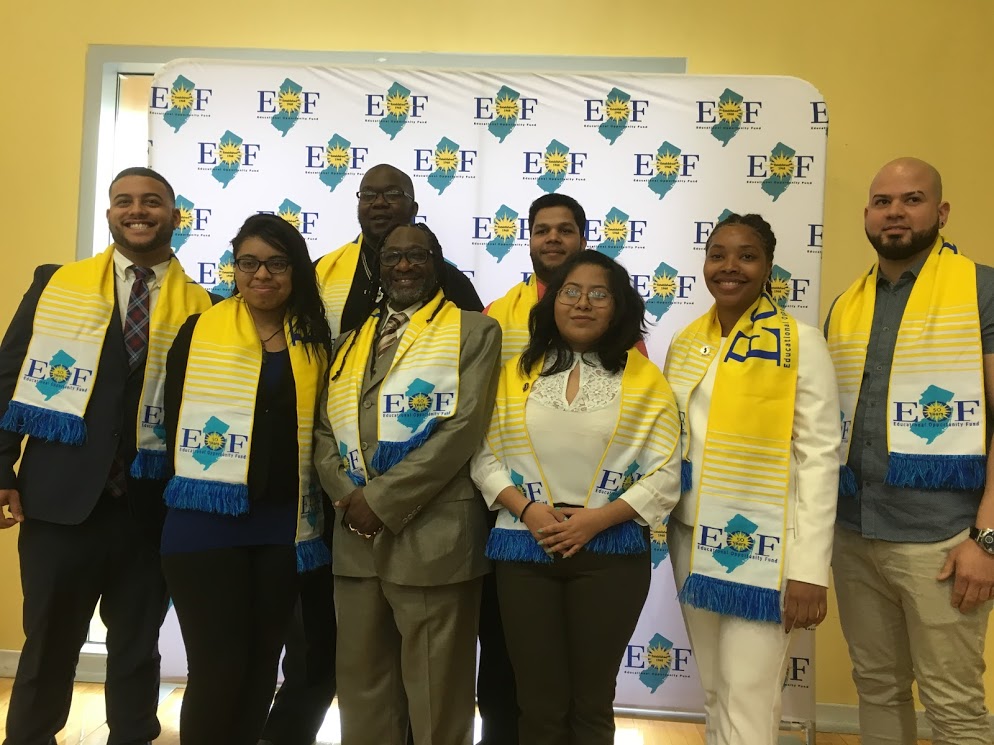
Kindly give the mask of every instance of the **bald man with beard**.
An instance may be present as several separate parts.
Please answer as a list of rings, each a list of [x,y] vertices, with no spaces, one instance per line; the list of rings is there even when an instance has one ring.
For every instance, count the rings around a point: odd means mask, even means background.
[[[943,232],[951,211],[937,169],[916,158],[901,158],[885,165],[873,179],[864,213],[866,234],[878,261],[837,299],[826,322],[826,332],[839,380],[843,435],[841,483],[833,559],[833,571],[842,627],[849,648],[860,709],[862,745],[913,745],[918,738],[911,684],[916,681],[936,745],[990,745],[994,740],[988,718],[983,681],[985,640],[994,586],[994,467],[988,457],[994,398],[994,269],[968,260],[979,248],[954,245]]]

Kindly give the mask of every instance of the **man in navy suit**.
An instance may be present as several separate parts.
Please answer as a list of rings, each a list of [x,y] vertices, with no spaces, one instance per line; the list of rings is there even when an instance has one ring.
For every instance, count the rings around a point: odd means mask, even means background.
[[[136,456],[136,423],[146,370],[143,347],[131,340],[138,282],[144,319],[150,317],[173,255],[169,240],[179,220],[173,189],[160,174],[145,168],[130,168],[117,175],[111,186],[107,217],[113,240],[114,305],[99,355],[95,380],[84,412],[85,441],[77,446],[28,435],[18,473],[13,468],[21,453],[22,433],[0,430],[0,529],[20,524],[18,545],[24,601],[23,622],[26,637],[10,699],[5,745],[55,745],[55,736],[67,723],[77,660],[98,600],[107,635],[106,706],[110,745],[146,744],[161,733],[157,717],[159,675],[158,632],[168,604],[159,562],[163,481],[132,479],[128,468]],[[60,266],[40,265],[0,344],[0,417],[9,409],[32,336],[39,299]],[[203,300],[198,288],[190,288],[185,297]]]

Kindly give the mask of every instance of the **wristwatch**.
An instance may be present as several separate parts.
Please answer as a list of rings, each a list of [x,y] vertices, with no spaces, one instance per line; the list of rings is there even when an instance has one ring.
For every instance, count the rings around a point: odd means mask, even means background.
[[[994,529],[987,528],[981,529],[974,527],[970,527],[969,537],[973,540],[987,553],[994,555]]]

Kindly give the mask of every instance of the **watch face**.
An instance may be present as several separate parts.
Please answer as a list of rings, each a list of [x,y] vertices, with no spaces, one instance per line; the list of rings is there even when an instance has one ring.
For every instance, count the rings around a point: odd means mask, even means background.
[[[990,548],[994,547],[994,533],[987,533],[986,535],[982,536],[981,540],[986,548]]]

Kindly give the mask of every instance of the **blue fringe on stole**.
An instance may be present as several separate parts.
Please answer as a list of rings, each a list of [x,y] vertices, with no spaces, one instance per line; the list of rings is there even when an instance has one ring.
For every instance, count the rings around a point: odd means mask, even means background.
[[[859,490],[854,471],[847,465],[840,465],[839,472],[839,487],[838,492],[840,497],[855,497]]]
[[[155,451],[144,449],[139,449],[135,459],[130,466],[130,474],[134,479],[167,480],[171,474],[169,459],[166,451]]]
[[[645,552],[649,548],[644,535],[644,528],[633,520],[630,520],[610,527],[599,533],[581,549],[600,554],[631,555]]]
[[[734,616],[755,621],[781,623],[782,619],[779,590],[752,586],[698,574],[691,574],[687,579],[679,595],[679,600],[687,605],[721,614]]]
[[[692,479],[693,471],[692,462],[688,459],[683,459],[681,462],[681,493],[689,491],[692,489],[693,483]]]
[[[0,429],[34,437],[44,440],[78,446],[86,442],[86,426],[83,418],[73,414],[46,409],[16,401],[10,401],[3,417],[0,421]]]
[[[171,508],[237,516],[249,512],[248,486],[244,484],[238,484],[176,476],[173,476],[167,484],[164,494],[164,500],[167,506]]]
[[[982,489],[985,485],[986,467],[986,455],[934,455],[890,453],[888,470],[884,483],[897,486],[930,490],[944,489],[969,491]]]
[[[331,555],[327,545],[321,537],[317,537],[296,544],[297,573],[303,573],[331,564]]]
[[[434,431],[440,418],[436,417],[429,421],[423,429],[408,440],[403,442],[396,442],[380,441],[371,463],[372,467],[382,474],[401,461],[408,453],[424,444]]]
[[[486,556],[492,560],[499,561],[549,563],[553,560],[537,542],[527,529],[520,530],[501,528],[496,528],[491,531],[486,548]],[[631,555],[647,552],[648,547],[644,534],[644,528],[634,521],[628,521],[610,527],[597,535],[581,549],[600,554]]]

